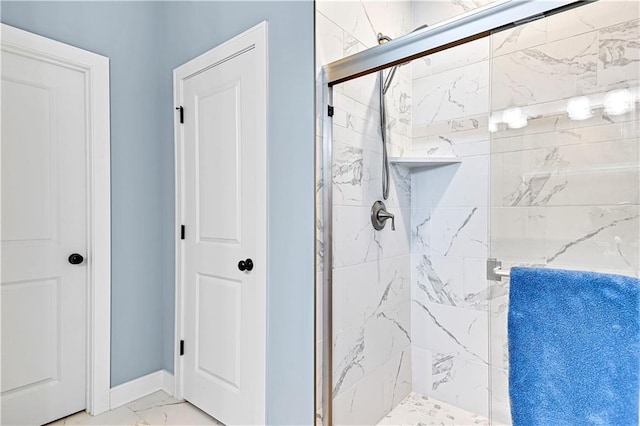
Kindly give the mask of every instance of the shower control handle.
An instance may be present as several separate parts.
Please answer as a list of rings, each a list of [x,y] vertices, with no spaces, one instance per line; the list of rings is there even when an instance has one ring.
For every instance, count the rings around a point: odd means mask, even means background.
[[[248,258],[249,259],[239,261],[238,265],[238,269],[241,271],[250,271],[253,269],[254,265],[252,259]]]
[[[394,214],[388,212],[383,210],[380,210],[377,215],[379,221],[384,222],[389,219],[391,219],[391,227],[394,232],[395,230],[395,219]]]
[[[391,226],[393,231],[395,231],[395,218],[394,214],[387,212],[385,204],[381,201],[376,201],[373,205],[371,211],[371,221],[374,229],[378,230],[382,230],[385,226],[387,220],[391,219]]]

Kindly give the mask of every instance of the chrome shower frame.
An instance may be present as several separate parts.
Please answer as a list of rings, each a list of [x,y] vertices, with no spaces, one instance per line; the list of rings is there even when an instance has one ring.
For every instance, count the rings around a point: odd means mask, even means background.
[[[332,131],[333,119],[333,86],[366,75],[463,44],[515,26],[527,23],[575,7],[590,3],[597,0],[547,0],[498,0],[485,6],[445,21],[416,31],[324,66],[318,82],[316,120],[316,181],[316,217],[315,236],[316,240],[315,303],[315,330],[321,329],[320,335],[315,338],[315,354],[322,354],[321,359],[316,358],[316,372],[323,371],[320,376],[316,375],[314,389],[322,395],[321,403],[316,393],[314,411],[314,424],[333,425],[332,400],[333,329],[332,325],[333,259],[333,199],[332,176],[333,144]],[[316,414],[320,409],[322,414],[320,420]]]

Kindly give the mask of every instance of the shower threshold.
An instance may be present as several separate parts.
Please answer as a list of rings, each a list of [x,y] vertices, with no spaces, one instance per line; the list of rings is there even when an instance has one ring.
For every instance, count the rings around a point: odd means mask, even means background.
[[[406,398],[378,423],[378,425],[395,426],[438,425],[489,425],[489,420],[485,417],[420,394],[412,392]]]

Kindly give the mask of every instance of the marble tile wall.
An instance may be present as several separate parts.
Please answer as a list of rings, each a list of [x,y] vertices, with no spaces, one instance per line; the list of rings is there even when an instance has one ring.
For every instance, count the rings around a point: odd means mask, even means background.
[[[528,264],[640,274],[639,110],[612,117],[596,107],[592,119],[572,122],[564,111],[568,98],[584,94],[601,100],[607,90],[640,86],[639,2],[604,0],[597,2],[417,60],[401,68],[388,98],[391,155],[420,156],[459,156],[460,164],[429,169],[393,168],[389,208],[396,213],[397,231],[374,232],[369,223],[371,202],[381,198],[381,148],[376,74],[335,87],[333,204],[334,248],[334,420],[336,424],[375,424],[412,390],[493,419],[494,424],[509,423],[506,329],[508,282],[487,282],[485,259],[497,256],[505,265]],[[395,38],[424,23],[431,24],[447,19],[490,1],[338,2],[316,1],[317,63],[322,65],[375,45],[377,31]],[[512,130],[499,123],[504,109],[519,107],[529,116],[527,127]]]
[[[615,116],[605,113],[601,105],[594,105],[592,118],[573,122],[563,110],[569,97],[588,96],[597,103],[608,91],[625,88],[636,92],[640,81],[640,3],[636,1],[602,0],[591,4],[493,36],[491,93],[494,119],[498,120],[502,109],[518,107],[529,117],[528,125],[520,129],[509,129],[502,125],[492,134],[490,171],[491,177],[490,252],[508,268],[514,265],[542,265],[561,268],[592,270],[638,276],[640,269],[639,237],[640,233],[640,153],[640,113],[637,102],[634,111]],[[490,301],[490,370],[492,415],[495,424],[510,424],[508,390],[508,358],[506,333],[508,298],[505,294]],[[503,288],[508,289],[508,280],[504,280]]]
[[[489,4],[497,0],[413,0],[414,20],[414,25],[417,26],[424,24],[433,25],[440,22],[454,18],[462,14]]]
[[[411,392],[411,322],[410,305],[411,283],[410,259],[411,179],[409,169],[391,166],[390,197],[384,202],[396,218],[396,232],[387,227],[381,231],[374,231],[370,221],[370,210],[374,201],[381,199],[382,147],[379,110],[378,75],[374,74],[336,86],[334,92],[333,136],[334,140],[333,184],[333,313],[333,419],[335,424],[376,424]],[[316,1],[316,32],[317,62],[320,66],[376,45],[378,31],[395,39],[411,29],[411,3],[399,1],[380,2]],[[411,67],[400,67],[386,96],[389,155],[401,155],[411,145]]]

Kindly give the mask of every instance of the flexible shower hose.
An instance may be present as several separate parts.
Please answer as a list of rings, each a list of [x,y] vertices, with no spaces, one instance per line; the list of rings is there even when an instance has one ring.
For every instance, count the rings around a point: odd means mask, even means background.
[[[387,200],[389,193],[389,164],[387,150],[386,114],[385,102],[384,77],[383,71],[379,71],[379,86],[380,108],[380,122],[382,145],[382,187],[383,199]]]

